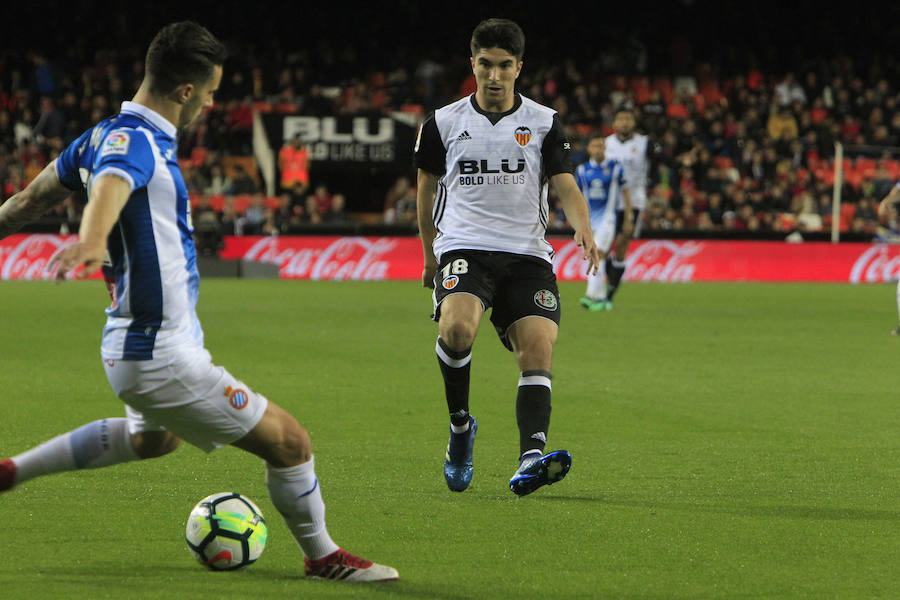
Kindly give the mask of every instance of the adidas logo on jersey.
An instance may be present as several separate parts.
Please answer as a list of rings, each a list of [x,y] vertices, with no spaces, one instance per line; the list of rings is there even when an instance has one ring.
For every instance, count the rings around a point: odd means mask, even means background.
[[[464,130],[456,139],[456,141],[461,141],[470,140],[472,139],[468,131]]]

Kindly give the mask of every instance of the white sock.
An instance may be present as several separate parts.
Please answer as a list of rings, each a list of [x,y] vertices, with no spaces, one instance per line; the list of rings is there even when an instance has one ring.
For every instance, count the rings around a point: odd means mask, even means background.
[[[133,449],[125,418],[107,418],[90,423],[74,430],[56,437],[11,459],[16,466],[16,485],[36,477],[69,470],[99,468],[138,459]]]
[[[602,264],[597,274],[588,274],[587,289],[587,293],[586,294],[588,298],[599,300],[605,300],[607,296],[606,279],[606,275]]]
[[[282,516],[306,557],[313,561],[324,557],[339,549],[326,530],[325,521],[325,508],[318,480],[314,471],[314,457],[307,462],[293,467],[277,468],[267,464],[266,481],[271,500]]]
[[[469,430],[470,424],[469,420],[463,425],[457,426],[452,423],[450,425],[452,433],[463,433]]]
[[[897,291],[898,314],[899,316],[900,314],[900,280],[898,280]]]

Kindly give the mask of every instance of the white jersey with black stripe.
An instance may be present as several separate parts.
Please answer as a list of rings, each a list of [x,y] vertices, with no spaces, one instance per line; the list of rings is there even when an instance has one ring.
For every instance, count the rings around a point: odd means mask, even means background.
[[[486,113],[478,107],[473,95],[439,109],[422,127],[416,149],[416,162],[419,167],[440,177],[433,210],[433,218],[438,233],[432,247],[438,260],[443,252],[458,249],[499,251],[533,256],[552,261],[553,249],[545,238],[548,221],[547,182],[550,175],[573,170],[568,158],[570,148],[554,110],[518,95],[513,109],[505,113]]]

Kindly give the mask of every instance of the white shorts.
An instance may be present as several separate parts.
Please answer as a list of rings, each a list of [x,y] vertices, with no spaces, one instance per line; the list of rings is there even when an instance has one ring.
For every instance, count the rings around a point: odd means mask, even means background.
[[[612,210],[606,210],[599,219],[592,219],[591,226],[593,230],[595,244],[596,244],[599,251],[608,254],[616,235],[616,213]]]
[[[267,399],[236,379],[222,367],[213,365],[208,350],[189,349],[167,353],[166,357],[143,361],[103,360],[108,380],[114,392],[126,405],[129,433],[168,430],[178,437],[207,452],[236,441],[251,431],[261,419],[267,407]]]

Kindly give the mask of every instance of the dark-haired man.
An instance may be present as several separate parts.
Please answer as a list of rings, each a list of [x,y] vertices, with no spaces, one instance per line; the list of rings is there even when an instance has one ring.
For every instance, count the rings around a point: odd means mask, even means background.
[[[88,190],[88,200],[77,241],[55,256],[60,280],[73,271],[82,278],[102,268],[112,301],[102,339],[101,355],[109,384],[126,406],[126,418],[102,418],[0,462],[0,492],[42,475],[75,469],[96,468],[169,454],[184,440],[206,451],[230,444],[264,458],[269,495],[303,551],[307,577],[352,581],[397,580],[397,570],[352,555],[337,546],[326,531],[322,498],[308,434],[292,416],[211,361],[195,309],[199,282],[187,191],[176,157],[176,133],[211,105],[221,79],[226,49],[207,29],[187,20],[161,28],[147,50],[144,79],[132,101],[123,103],[120,113],[85,131],[24,190],[0,206],[0,238],[12,233],[82,186]]]
[[[471,39],[471,63],[477,86],[475,94],[439,109],[423,123],[416,146],[418,220],[424,251],[423,285],[433,289],[434,318],[438,323],[439,335],[436,346],[450,417],[450,438],[444,464],[446,485],[455,492],[467,489],[473,476],[473,447],[478,424],[469,413],[469,393],[471,349],[484,312],[491,307],[491,320],[503,344],[514,353],[520,371],[516,407],[519,438],[518,467],[508,485],[520,497],[565,477],[572,459],[566,450],[544,453],[551,413],[551,362],[560,316],[559,294],[552,264],[553,249],[544,238],[548,222],[547,183],[553,184],[575,233],[574,238],[595,273],[600,263],[585,202],[574,178],[569,145],[556,112],[518,94],[513,87],[523,65],[524,34],[517,24],[505,19],[489,19],[476,26]]]
[[[620,285],[626,269],[626,258],[628,246],[632,239],[639,236],[642,214],[647,202],[647,184],[652,152],[659,152],[659,147],[651,143],[647,135],[636,132],[636,122],[633,108],[627,104],[617,107],[613,123],[614,132],[606,137],[605,152],[607,158],[618,161],[624,166],[626,182],[625,189],[629,192],[631,205],[626,210],[624,193],[619,196],[616,209],[614,251],[606,253],[605,266],[607,286],[605,308],[611,311],[613,298]]]

